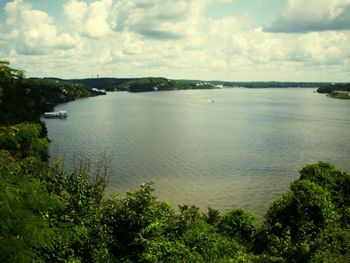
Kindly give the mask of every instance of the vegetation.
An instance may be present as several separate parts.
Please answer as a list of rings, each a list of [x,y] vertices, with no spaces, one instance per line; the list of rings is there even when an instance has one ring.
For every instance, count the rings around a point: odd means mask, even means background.
[[[319,93],[331,93],[333,91],[346,91],[350,92],[350,85],[348,82],[347,84],[343,83],[339,83],[339,84],[328,85],[323,87],[318,88],[317,91]]]
[[[0,262],[243,262],[284,262],[350,262],[350,175],[337,169],[332,165],[322,162],[305,166],[300,172],[300,178],[290,186],[290,191],[272,203],[263,221],[259,221],[249,212],[236,208],[221,215],[217,210],[209,208],[207,214],[200,213],[198,207],[185,205],[176,210],[166,203],[157,200],[153,193],[152,184],[143,184],[139,189],[129,192],[124,196],[115,195],[108,197],[103,194],[108,180],[105,167],[101,162],[95,170],[88,170],[85,162],[71,172],[64,171],[60,160],[51,166],[45,160],[45,151],[47,144],[41,125],[33,123],[20,123],[20,124],[1,126],[0,134]],[[5,77],[10,76],[6,82],[2,80],[2,90],[8,93],[9,85],[17,85],[21,78],[16,72],[9,70]]]
[[[222,85],[228,87],[233,87],[254,88],[315,88],[322,87],[326,85],[329,85],[329,83],[317,82],[287,82],[269,81],[263,82],[265,81],[245,82],[236,82],[228,81],[230,82],[216,81],[209,82],[215,85]]]
[[[314,88],[321,87],[327,85],[328,85],[328,83],[308,82],[241,82],[240,85],[247,88]]]
[[[0,123],[7,124],[15,124],[25,121],[38,122],[40,114],[44,112],[53,110],[54,106],[58,104],[74,100],[78,98],[93,96],[98,95],[88,87],[81,84],[74,83],[63,81],[56,79],[44,79],[34,78],[26,79],[24,76],[24,71],[11,68],[8,62],[4,61],[0,61]]]
[[[46,160],[47,158],[47,151],[48,141],[46,138],[46,134],[40,124],[28,123],[20,123],[20,124],[8,126],[0,126],[0,150],[6,150],[10,155],[10,156],[16,159],[22,159],[26,157],[34,157]]]
[[[155,89],[160,91],[165,90],[202,89],[212,89],[225,86],[226,87],[262,88],[316,88],[329,85],[329,83],[294,82],[239,82],[217,81],[184,80],[171,80],[163,78],[91,78],[89,79],[73,79],[68,81],[83,84],[92,88],[104,89],[110,91],[126,91],[135,92],[154,91]]]
[[[259,222],[253,215],[241,209],[234,209],[222,215],[217,215],[217,220],[208,221],[209,214],[203,216],[195,206],[181,206],[177,212],[166,203],[158,201],[152,193],[153,189],[150,184],[142,185],[140,189],[129,192],[124,196],[104,197],[103,192],[106,182],[105,177],[98,176],[93,180],[85,169],[63,172],[59,161],[52,167],[37,158],[30,157],[17,161],[7,152],[2,151],[0,162],[1,175],[0,180],[0,262],[38,261],[49,262],[245,262],[349,262],[350,258],[349,206],[350,196],[350,176],[325,162],[307,166],[302,170],[300,179],[291,185],[290,191],[271,205],[263,223]]]
[[[134,80],[135,79],[127,78],[89,78],[85,79],[74,79],[68,80],[76,83],[80,83],[87,86],[92,87],[90,88],[104,89],[108,91],[126,91],[121,88],[121,85],[127,82]]]
[[[346,83],[339,83],[341,84],[336,84],[330,85],[323,87],[318,88],[317,91],[319,93],[324,93],[331,97],[341,99],[350,99],[350,85],[349,83],[345,84]]]
[[[172,80],[167,79],[158,77],[159,78],[148,77],[150,78],[119,79],[117,78],[106,78],[84,79],[78,79],[70,80],[78,83],[82,83],[92,88],[102,88],[106,90],[113,91],[118,91],[141,92],[156,91],[175,90],[198,89],[212,89],[216,87],[211,84],[207,83],[204,85],[195,85],[198,83],[203,83],[201,82],[188,82]]]

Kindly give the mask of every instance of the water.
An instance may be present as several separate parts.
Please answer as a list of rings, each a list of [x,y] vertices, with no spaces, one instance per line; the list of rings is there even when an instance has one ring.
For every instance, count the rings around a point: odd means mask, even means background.
[[[221,89],[219,90],[199,90],[141,93],[110,93],[105,96],[84,99],[57,106],[55,110],[68,110],[69,117],[64,120],[50,119],[45,121],[51,141],[50,150],[52,156],[63,158],[69,167],[74,159],[88,159],[95,161],[104,154],[111,159],[110,168],[111,175],[108,190],[123,193],[132,188],[137,188],[141,183],[151,181],[155,182],[156,194],[161,200],[165,200],[176,206],[180,204],[195,204],[205,212],[208,206],[225,211],[235,207],[241,207],[253,212],[260,217],[265,213],[270,202],[287,191],[291,182],[298,178],[298,171],[306,164],[322,160],[334,163],[337,167],[350,172],[350,101],[334,99],[315,93],[313,89]]]

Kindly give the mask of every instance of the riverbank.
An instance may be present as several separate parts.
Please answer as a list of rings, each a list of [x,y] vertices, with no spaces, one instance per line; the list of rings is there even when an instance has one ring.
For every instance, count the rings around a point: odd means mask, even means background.
[[[328,97],[339,99],[350,99],[350,84],[340,83],[336,84],[334,84],[323,87],[318,88],[317,91],[318,93],[327,94]]]
[[[333,91],[326,96],[328,96],[332,98],[341,99],[350,99],[350,92],[344,91],[340,91],[337,90]]]

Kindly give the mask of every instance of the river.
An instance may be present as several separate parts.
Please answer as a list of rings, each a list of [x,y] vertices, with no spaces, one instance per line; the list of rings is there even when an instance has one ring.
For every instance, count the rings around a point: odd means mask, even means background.
[[[140,93],[115,92],[102,96],[83,99],[57,106],[54,110],[67,110],[69,115],[67,119],[45,119],[51,144],[49,148],[52,158],[62,158],[68,168],[79,159],[89,159],[93,164],[103,156],[110,160],[109,168],[110,178],[107,190],[121,193],[137,187],[144,182],[154,182],[155,192],[159,199],[167,201],[175,206],[182,204],[194,204],[205,211],[208,206],[224,211],[238,206],[255,213],[260,219],[266,211],[270,202],[288,191],[290,183],[298,178],[298,171],[306,164],[321,160],[331,162],[341,169],[350,172],[350,101],[333,99],[316,93],[314,89],[255,89],[233,88],[231,89],[175,91]]]

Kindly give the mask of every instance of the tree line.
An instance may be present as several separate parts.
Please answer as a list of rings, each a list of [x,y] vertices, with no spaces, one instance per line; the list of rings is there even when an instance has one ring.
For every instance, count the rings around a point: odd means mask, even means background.
[[[38,122],[41,114],[46,111],[52,111],[57,104],[74,100],[80,98],[98,95],[98,93],[92,91],[92,89],[84,84],[64,81],[59,79],[41,78],[25,78],[24,71],[10,67],[9,62],[5,61],[0,61],[0,123],[7,124],[14,124],[26,121],[34,122]]]

